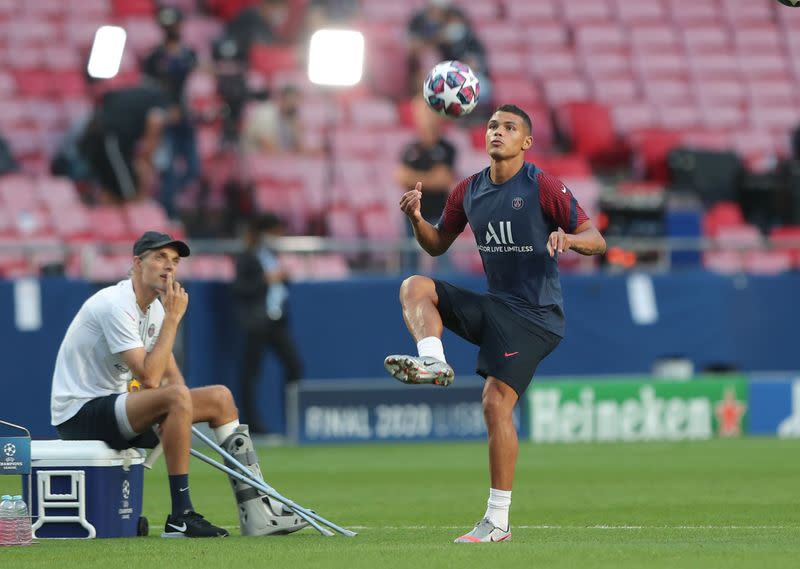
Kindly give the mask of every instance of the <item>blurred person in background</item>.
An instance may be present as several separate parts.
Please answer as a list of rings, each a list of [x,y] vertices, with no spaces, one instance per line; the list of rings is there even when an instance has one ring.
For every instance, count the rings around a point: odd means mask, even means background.
[[[193,49],[181,41],[181,32],[182,12],[175,7],[167,6],[158,10],[157,19],[164,33],[164,41],[151,52],[143,61],[142,68],[143,73],[161,85],[169,100],[170,124],[165,127],[163,135],[164,164],[161,179],[160,200],[171,220],[177,218],[175,201],[179,193],[200,176],[200,167],[194,127],[185,98],[185,87],[187,79],[197,64],[197,57]]]
[[[239,384],[243,415],[253,433],[268,433],[259,415],[257,389],[261,373],[261,366],[265,352],[273,350],[284,370],[286,384],[296,382],[302,375],[302,363],[290,333],[287,308],[289,294],[287,272],[281,268],[276,252],[272,248],[271,241],[282,236],[284,232],[284,223],[277,215],[266,213],[252,219],[246,229],[243,242],[244,250],[235,258],[236,274],[233,286],[237,317],[244,335],[244,354],[242,358]]]
[[[421,96],[414,98],[412,105],[416,136],[402,151],[400,163],[395,172],[395,180],[403,188],[413,187],[418,181],[422,182],[423,199],[421,203],[421,217],[432,224],[437,223],[444,209],[448,194],[455,180],[455,171],[456,149],[442,134],[442,118],[428,108]],[[408,258],[410,268],[416,267],[416,253],[411,253]],[[409,238],[413,236],[413,227],[408,223]],[[440,261],[439,269],[445,268]]]
[[[163,131],[169,120],[167,110],[170,106],[170,99],[159,85],[144,80],[140,85],[107,91],[98,98],[94,111],[80,142],[80,151],[90,165],[93,176],[100,186],[99,202],[108,203],[119,203],[143,198],[148,196],[157,183],[157,172],[154,162],[155,155],[161,143]]]
[[[407,29],[409,48],[408,61],[409,93],[413,95],[417,93],[427,71],[424,67],[426,57],[438,52],[441,34],[446,23],[452,14],[463,14],[459,9],[451,5],[451,0],[428,0],[427,5],[415,13],[409,21]]]
[[[437,41],[440,56],[442,60],[457,60],[468,65],[479,79],[481,90],[479,107],[468,116],[471,123],[476,121],[484,122],[488,116],[486,109],[491,107],[491,91],[490,76],[485,48],[477,36],[470,22],[463,12],[456,10],[449,10],[439,31]]]
[[[226,37],[236,42],[239,55],[245,62],[248,58],[251,46],[255,43],[272,44],[283,44],[291,41],[292,37],[287,37],[285,27],[289,18],[289,6],[287,0],[262,0],[256,4],[244,9],[234,18],[227,23],[224,33]]]
[[[284,152],[299,152],[303,151],[302,140],[302,131],[299,118],[299,109],[301,94],[294,85],[285,85],[279,89],[275,100],[269,98],[253,104],[242,127],[241,146],[245,152],[267,153]]]
[[[17,171],[19,170],[19,166],[14,157],[10,146],[4,137],[0,133],[0,175]]]
[[[214,72],[217,83],[217,92],[224,104],[221,114],[222,125],[221,142],[224,147],[235,147],[238,143],[240,122],[243,109],[250,96],[247,80],[248,63],[246,55],[243,56],[239,46],[235,40],[223,35],[212,44],[212,54],[214,61]]]

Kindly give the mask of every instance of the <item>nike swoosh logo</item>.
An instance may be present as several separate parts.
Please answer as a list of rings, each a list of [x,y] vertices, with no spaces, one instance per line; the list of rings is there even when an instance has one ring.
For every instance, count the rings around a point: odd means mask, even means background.
[[[517,351],[514,352],[505,352],[504,355],[506,357],[511,357],[516,355],[520,353]]]
[[[189,487],[184,487],[186,488],[180,488],[179,490],[180,492],[184,492],[189,490]]]
[[[187,526],[185,522],[180,526],[170,523],[166,525],[168,525],[176,530],[180,532],[185,532],[187,528]]]
[[[437,365],[438,362],[431,362],[429,363],[423,363],[424,367],[430,367],[436,365]]]

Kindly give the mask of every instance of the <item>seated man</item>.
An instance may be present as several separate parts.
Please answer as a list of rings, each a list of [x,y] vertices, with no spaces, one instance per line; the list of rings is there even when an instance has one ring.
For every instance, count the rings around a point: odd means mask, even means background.
[[[57,355],[51,394],[51,421],[62,438],[68,440],[102,440],[115,449],[136,447],[153,448],[160,442],[153,427],[158,429],[166,461],[173,509],[167,517],[163,537],[221,537],[229,535],[225,529],[212,525],[194,510],[189,493],[188,472],[193,422],[208,422],[220,444],[260,479],[261,474],[247,426],[239,424],[237,410],[230,391],[219,385],[188,389],[172,352],[179,324],[188,306],[188,294],[175,278],[180,259],[191,254],[188,245],[165,234],[148,231],[133,245],[133,265],[129,278],[99,291],[85,302],[68,328]],[[298,518],[249,486],[232,478],[231,482],[237,499],[242,535],[262,535],[295,531],[305,526]],[[128,382],[142,385],[140,390],[127,391]]]

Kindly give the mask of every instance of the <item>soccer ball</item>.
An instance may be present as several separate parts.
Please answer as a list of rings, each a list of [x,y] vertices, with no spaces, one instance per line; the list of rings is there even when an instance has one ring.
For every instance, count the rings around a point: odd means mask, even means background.
[[[438,113],[447,117],[456,118],[468,114],[474,110],[478,102],[480,94],[480,85],[477,77],[468,65],[456,60],[442,61],[435,65],[426,78],[423,84],[423,96],[429,107]]]

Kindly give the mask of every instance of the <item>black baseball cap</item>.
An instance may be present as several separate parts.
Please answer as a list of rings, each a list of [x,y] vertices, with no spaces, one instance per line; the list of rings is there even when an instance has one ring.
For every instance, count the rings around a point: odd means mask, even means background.
[[[169,246],[173,247],[177,250],[180,257],[188,257],[190,254],[190,250],[187,244],[181,240],[173,239],[169,234],[153,231],[147,231],[133,244],[133,254],[138,257],[147,251]]]

